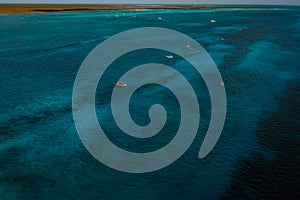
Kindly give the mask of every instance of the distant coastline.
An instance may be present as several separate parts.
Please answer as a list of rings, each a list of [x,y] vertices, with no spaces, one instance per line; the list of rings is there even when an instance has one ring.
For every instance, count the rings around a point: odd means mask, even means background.
[[[126,5],[120,4],[112,4],[92,5],[76,4],[72,5],[64,4],[0,4],[0,14],[20,14],[31,13],[50,12],[73,11],[78,11],[101,10],[134,10],[139,11],[139,10],[162,9],[211,9],[226,10],[230,9],[241,10],[251,10],[255,9],[255,10],[259,9],[268,10],[275,10],[279,9],[275,7],[243,6],[226,6],[192,5],[142,5],[124,4]]]

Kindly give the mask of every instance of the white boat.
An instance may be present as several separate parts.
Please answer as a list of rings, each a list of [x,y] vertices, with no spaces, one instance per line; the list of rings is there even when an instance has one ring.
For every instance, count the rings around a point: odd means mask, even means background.
[[[186,48],[190,50],[194,49],[189,45],[186,45]]]
[[[128,85],[126,83],[122,82],[118,82],[117,81],[116,86],[121,87],[126,87]]]

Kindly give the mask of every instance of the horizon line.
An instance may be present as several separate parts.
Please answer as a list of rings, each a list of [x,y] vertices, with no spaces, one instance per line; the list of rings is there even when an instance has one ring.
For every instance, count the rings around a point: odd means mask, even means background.
[[[28,3],[22,2],[24,3],[18,3],[14,2],[12,3],[0,2],[0,5],[176,5],[203,6],[227,6],[242,6],[240,5],[249,6],[300,6],[300,2],[299,4],[287,4],[281,3],[283,4],[278,3],[270,4],[269,3],[263,4],[259,4],[239,3],[228,3],[212,4],[202,3],[197,4],[193,3],[163,3],[159,4],[155,3],[151,4],[152,3],[82,3],[78,2],[70,3],[66,3],[60,2],[62,3],[57,2],[53,3],[49,2],[49,3],[44,2],[38,3]]]

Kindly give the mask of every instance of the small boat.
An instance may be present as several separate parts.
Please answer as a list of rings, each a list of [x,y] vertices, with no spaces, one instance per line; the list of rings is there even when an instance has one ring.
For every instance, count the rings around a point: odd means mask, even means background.
[[[222,87],[224,87],[224,82],[222,81],[218,84]]]
[[[209,21],[212,23],[216,23],[216,20],[212,19]]]
[[[224,38],[222,36],[221,41],[224,41]]]
[[[126,83],[122,82],[118,82],[117,81],[116,86],[121,87],[126,87],[128,85]]]
[[[173,59],[173,56],[171,55],[167,56],[164,56],[169,59]]]
[[[194,49],[189,45],[186,45],[186,48],[190,50]]]
[[[156,18],[161,21],[165,21],[168,22],[170,21],[161,17]]]

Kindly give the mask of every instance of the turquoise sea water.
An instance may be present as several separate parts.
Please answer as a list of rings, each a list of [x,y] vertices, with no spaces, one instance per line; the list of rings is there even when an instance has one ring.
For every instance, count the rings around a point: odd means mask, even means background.
[[[224,11],[206,10],[185,10],[125,11],[119,12],[117,18],[115,11],[69,12],[14,15],[0,15],[0,90],[1,94],[0,121],[0,199],[181,199],[297,199],[300,195],[297,188],[300,178],[299,138],[300,126],[299,114],[300,108],[299,56],[300,44],[300,11],[298,7],[275,10]],[[161,170],[144,174],[130,174],[116,171],[103,165],[91,156],[83,146],[76,132],[72,116],[71,102],[73,85],[77,71],[87,54],[102,41],[120,32],[139,27],[163,27],[177,30],[197,40],[209,53],[217,65],[224,79],[227,94],[228,112],[223,132],[219,141],[211,153],[203,159],[198,159],[198,152],[210,119],[210,99],[205,84],[188,63],[176,56],[171,61],[164,58],[166,52],[154,50],[138,51],[125,55],[112,64],[98,88],[96,103],[99,121],[107,132],[110,139],[124,149],[136,152],[152,151],[165,145],[172,139],[177,130],[180,114],[177,101],[170,91],[156,85],[151,85],[140,88],[132,98],[130,106],[134,121],[143,126],[150,122],[147,114],[148,108],[154,103],[162,103],[168,112],[168,122],[162,132],[150,139],[140,140],[124,135],[114,123],[110,109],[110,91],[123,72],[132,67],[149,62],[157,62],[172,66],[183,74],[192,84],[200,102],[201,116],[200,126],[195,141],[181,158],[169,166]],[[147,55],[150,60],[139,59],[139,55]],[[210,23],[210,19],[215,19],[217,23]]]

